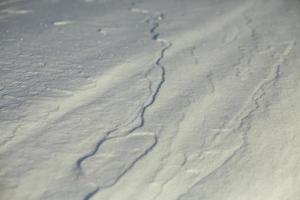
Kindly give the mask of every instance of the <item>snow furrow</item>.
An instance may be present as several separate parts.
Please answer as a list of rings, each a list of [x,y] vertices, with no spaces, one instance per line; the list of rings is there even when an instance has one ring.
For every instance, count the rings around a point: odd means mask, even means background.
[[[152,36],[152,40],[160,43],[163,47],[160,52],[160,55],[156,61],[154,67],[158,67],[161,72],[160,80],[152,94],[149,102],[144,105],[141,109],[139,114],[140,120],[139,124],[134,127],[128,131],[125,135],[118,136],[114,136],[110,137],[111,133],[112,133],[118,130],[117,128],[112,130],[108,131],[105,135],[96,145],[93,151],[77,160],[76,165],[77,169],[82,170],[82,163],[86,160],[95,155],[100,149],[102,144],[108,140],[114,139],[116,138],[125,137],[135,132],[139,129],[143,127],[145,123],[145,115],[147,110],[154,104],[157,97],[165,81],[166,72],[165,68],[162,64],[162,60],[164,59],[166,51],[173,45],[170,42],[159,38],[159,33],[156,31],[159,26],[158,21],[163,19],[163,14],[161,14],[155,18],[152,28],[150,29],[150,33]],[[85,196],[84,200],[90,199],[94,195],[98,192],[106,188],[112,187],[115,184],[141,159],[145,156],[154,148],[157,143],[157,137],[155,134],[155,143],[139,157],[131,163],[131,165],[125,170],[115,179],[113,183],[108,186],[104,187],[99,187],[95,190]],[[152,23],[151,21],[147,21],[148,23]],[[144,13],[146,12],[141,12]]]
[[[80,170],[81,172],[82,168],[82,162],[83,162],[87,159],[95,155],[98,151],[103,143],[112,138],[109,138],[109,135],[119,129],[116,128],[114,129],[113,129],[105,133],[103,138],[99,141],[98,142],[95,146],[93,150],[93,151],[88,154],[85,155],[76,161],[76,170]]]

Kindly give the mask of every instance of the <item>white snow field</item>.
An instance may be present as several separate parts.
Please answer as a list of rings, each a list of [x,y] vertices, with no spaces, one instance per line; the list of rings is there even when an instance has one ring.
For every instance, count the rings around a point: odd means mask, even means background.
[[[300,200],[300,16],[300,0],[90,0],[1,0],[0,8],[0,200],[7,200]]]

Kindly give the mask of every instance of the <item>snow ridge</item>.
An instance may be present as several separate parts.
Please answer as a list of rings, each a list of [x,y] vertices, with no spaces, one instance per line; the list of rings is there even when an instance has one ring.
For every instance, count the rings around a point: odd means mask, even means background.
[[[217,173],[219,169],[220,169],[233,159],[237,154],[242,152],[248,145],[248,133],[251,127],[251,120],[254,114],[260,111],[263,112],[265,106],[263,102],[267,92],[266,90],[271,88],[278,81],[280,77],[280,70],[281,66],[285,61],[295,45],[295,41],[289,41],[284,51],[280,56],[280,57],[277,61],[272,67],[271,71],[268,75],[257,87],[249,99],[249,102],[246,103],[246,106],[237,117],[234,121],[239,121],[236,127],[231,129],[233,132],[242,131],[241,139],[242,139],[240,146],[236,149],[233,152],[225,161],[210,173],[202,178],[194,184],[184,193],[177,198],[177,200],[181,200],[185,198],[188,193],[195,187],[199,186],[203,184],[212,176]],[[220,132],[214,136],[212,140],[215,141],[220,137]]]

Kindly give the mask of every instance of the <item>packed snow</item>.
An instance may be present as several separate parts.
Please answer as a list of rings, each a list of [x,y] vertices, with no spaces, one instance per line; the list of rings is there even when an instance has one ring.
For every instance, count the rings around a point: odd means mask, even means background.
[[[300,45],[300,1],[295,0],[69,0],[2,0],[0,4],[0,199],[7,200],[252,200],[300,200]]]

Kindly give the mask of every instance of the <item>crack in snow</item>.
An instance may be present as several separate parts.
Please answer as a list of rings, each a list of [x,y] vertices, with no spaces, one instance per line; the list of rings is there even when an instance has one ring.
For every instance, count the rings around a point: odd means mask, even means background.
[[[97,187],[94,191],[90,192],[86,195],[85,196],[83,200],[88,200],[92,197],[98,192],[101,190],[109,188],[113,186],[125,175],[133,168],[135,164],[149,153],[156,145],[158,141],[158,139],[156,135],[154,135],[154,143],[140,155],[135,159],[130,164],[124,171],[117,176],[111,184],[101,187]],[[123,137],[125,136],[120,136],[117,138]],[[102,143],[105,141],[106,141],[105,139]],[[110,138],[108,139],[113,139],[111,138]],[[114,138],[116,138],[115,136]]]
[[[84,200],[88,200],[92,197],[98,192],[100,188],[98,186],[96,189],[88,193],[83,199]]]
[[[286,59],[287,56],[289,55],[295,44],[295,41],[290,41],[287,47],[281,55],[277,63],[275,63],[271,72],[266,79],[263,80],[261,84],[259,84],[257,88],[254,92],[250,99],[250,103],[247,103],[245,110],[244,108],[238,118],[239,124],[233,131],[237,131],[245,127],[245,129],[242,134],[242,142],[240,146],[226,159],[216,168],[208,174],[195,183],[184,193],[179,196],[176,200],[181,200],[187,192],[197,185],[203,184],[220,169],[233,159],[234,157],[248,145],[247,136],[248,138],[248,133],[251,127],[250,121],[254,113],[260,109],[263,105],[259,102],[264,100],[263,99],[266,94],[266,89],[270,88],[280,77],[280,68],[282,64]],[[213,137],[213,142],[220,136],[221,132],[219,132]],[[255,105],[251,109],[251,102]],[[244,113],[245,113],[243,117],[239,117]]]
[[[210,85],[211,89],[211,93],[214,93],[215,91],[215,86],[213,80],[213,75],[214,75],[211,71],[206,77]]]
[[[76,164],[76,168],[82,173],[82,163],[87,159],[93,156],[98,152],[102,145],[104,143],[108,140],[116,138],[125,137],[129,135],[139,129],[143,127],[145,123],[145,114],[148,108],[152,106],[155,102],[158,95],[162,87],[166,80],[165,78],[166,74],[165,68],[161,63],[165,56],[166,51],[172,46],[172,43],[166,40],[159,38],[159,33],[156,31],[159,26],[159,21],[164,19],[164,15],[161,13],[153,19],[149,18],[146,22],[152,24],[152,26],[150,30],[151,38],[155,41],[159,43],[163,46],[160,52],[160,55],[156,61],[154,66],[145,74],[146,78],[149,72],[155,68],[159,68],[161,72],[160,80],[157,86],[151,96],[150,101],[143,106],[138,114],[140,120],[139,124],[134,127],[128,131],[125,135],[115,136],[109,136],[114,132],[118,130],[118,128],[113,129],[107,132],[103,138],[97,143],[93,151],[77,160]],[[98,187],[93,191],[84,196],[84,200],[88,200],[89,199],[102,189],[108,188],[113,186],[141,159],[145,156],[157,145],[158,139],[156,135],[154,135],[155,142],[144,152],[139,156],[114,180],[112,184],[104,187]],[[135,8],[130,8],[131,12],[147,14],[151,12],[147,10],[142,10]],[[152,87],[152,82],[148,79],[150,82],[150,90]]]
[[[104,137],[99,141],[97,143],[95,146],[94,150],[91,152],[85,155],[76,161],[76,168],[80,170],[82,170],[82,163],[87,159],[95,155],[98,151],[102,144],[109,139],[109,135],[117,130],[117,128],[110,130],[109,131],[105,133]]]

